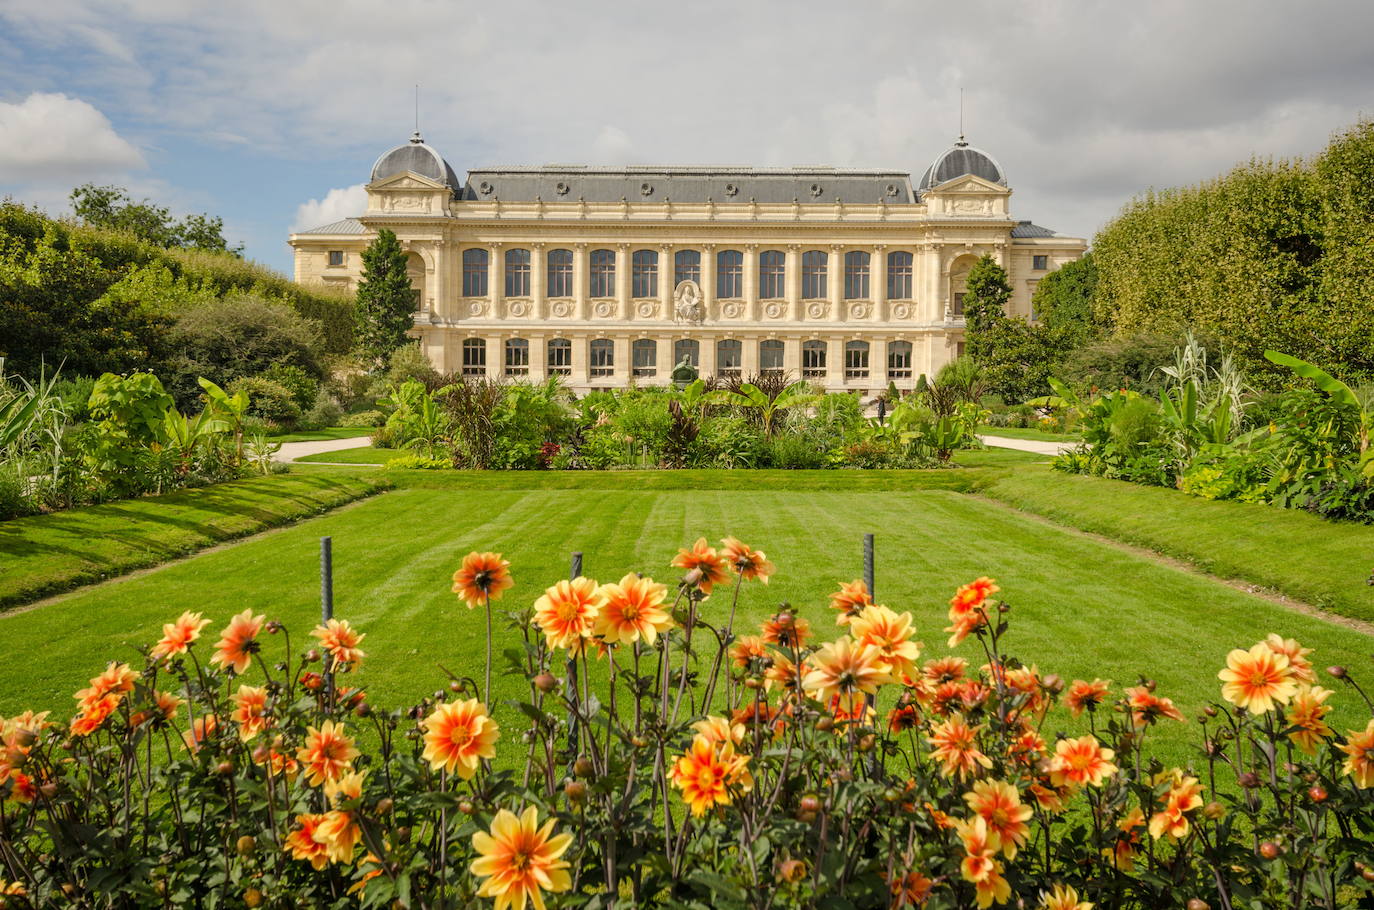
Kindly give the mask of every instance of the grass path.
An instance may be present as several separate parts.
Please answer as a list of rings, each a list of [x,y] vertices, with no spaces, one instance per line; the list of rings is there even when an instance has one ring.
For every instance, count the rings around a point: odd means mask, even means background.
[[[755,624],[786,600],[812,621],[822,640],[836,636],[826,597],[836,583],[860,575],[862,533],[876,532],[879,600],[913,613],[928,656],[944,654],[945,605],[955,586],[985,573],[997,578],[1013,608],[1009,651],[1065,678],[1102,676],[1127,686],[1144,672],[1191,715],[1217,695],[1216,673],[1229,651],[1275,630],[1317,649],[1316,663],[1367,666],[1370,637],[1302,615],[1215,582],[1050,526],[999,505],[949,491],[883,492],[593,489],[522,491],[412,488],[398,490],[268,536],[246,541],[113,585],[96,586],[34,611],[0,620],[0,716],[29,708],[70,712],[70,694],[109,659],[135,657],[132,647],[155,640],[162,624],[186,609],[205,610],[218,630],[233,612],[249,608],[289,623],[297,649],[318,616],[318,537],[334,537],[336,613],[366,630],[369,658],[359,678],[381,705],[409,703],[442,683],[439,662],[460,673],[481,676],[482,614],[464,609],[449,591],[449,578],[460,557],[471,549],[497,549],[511,559],[517,585],[498,606],[524,606],[566,572],[570,550],[584,551],[587,573],[606,582],[634,569],[671,581],[667,563],[679,545],[731,533],[767,551],[780,570],[770,586],[747,586],[740,613],[743,628]],[[1197,733],[1193,724],[1166,731],[1177,761],[1192,755],[1183,738]],[[1356,723],[1355,698],[1338,692],[1335,725]],[[498,698],[513,698],[523,690],[524,680],[497,671]],[[498,649],[518,642],[518,633],[498,627]],[[724,615],[729,602],[718,596],[707,607]],[[280,639],[268,641],[269,661],[281,646]],[[968,642],[958,652],[979,660]]]

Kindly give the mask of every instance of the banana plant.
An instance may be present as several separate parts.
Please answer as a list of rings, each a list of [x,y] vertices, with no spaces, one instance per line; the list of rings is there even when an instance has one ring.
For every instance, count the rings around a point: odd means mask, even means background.
[[[1358,418],[1357,433],[1358,463],[1361,473],[1367,477],[1374,477],[1374,451],[1370,447],[1371,428],[1374,423],[1374,402],[1368,394],[1362,395],[1343,382],[1330,375],[1315,365],[1288,354],[1272,350],[1266,350],[1264,356],[1273,363],[1287,367],[1299,377],[1312,381],[1315,386],[1326,394],[1333,403],[1354,411]]]
[[[215,383],[203,377],[199,377],[197,381],[206,394],[209,404],[206,410],[218,417],[222,417],[234,433],[236,464],[243,464],[243,423],[247,416],[250,403],[249,397],[246,392],[241,390],[231,396]]]
[[[232,425],[226,420],[217,416],[208,408],[204,410],[193,419],[189,418],[174,407],[165,412],[161,428],[162,444],[176,455],[178,472],[184,475],[189,472],[197,452],[207,440],[230,429]]]
[[[411,409],[407,422],[408,437],[402,447],[422,450],[429,458],[436,458],[448,441],[452,428],[451,422],[447,415],[430,394],[423,394],[411,404]]]
[[[725,400],[743,409],[752,409],[758,412],[765,431],[765,435],[771,439],[775,431],[776,414],[792,408],[806,406],[816,401],[820,397],[813,392],[809,383],[800,380],[785,389],[775,398],[770,398],[767,394],[751,383],[742,383],[738,392],[726,392]]]
[[[683,411],[699,423],[704,420],[706,410],[710,405],[722,403],[726,393],[720,390],[707,391],[705,380],[698,378],[674,394]]]

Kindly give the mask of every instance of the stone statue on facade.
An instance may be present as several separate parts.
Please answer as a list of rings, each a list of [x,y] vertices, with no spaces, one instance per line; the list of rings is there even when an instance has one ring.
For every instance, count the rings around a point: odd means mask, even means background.
[[[679,283],[675,292],[674,321],[678,323],[698,324],[702,322],[704,313],[702,305],[702,292],[696,281],[688,279]]]

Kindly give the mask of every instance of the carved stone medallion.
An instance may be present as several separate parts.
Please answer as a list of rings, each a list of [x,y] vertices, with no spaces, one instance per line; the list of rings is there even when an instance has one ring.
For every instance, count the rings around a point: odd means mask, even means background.
[[[596,316],[604,318],[612,316],[613,310],[613,305],[609,302],[603,301],[596,304],[594,308],[594,312]]]
[[[784,309],[783,304],[776,302],[770,302],[765,307],[765,314],[770,318],[779,318],[783,315]]]
[[[850,313],[850,317],[854,319],[864,319],[868,317],[869,313],[869,305],[865,303],[856,303],[851,306]]]
[[[561,300],[552,303],[552,313],[555,317],[562,318],[566,318],[572,313],[572,305],[570,301]]]
[[[512,301],[509,305],[509,315],[518,318],[526,316],[528,311],[528,304],[524,301]]]
[[[480,301],[474,301],[469,304],[469,314],[474,317],[481,316],[484,314],[486,307],[485,303]]]
[[[892,311],[893,318],[898,319],[907,319],[910,315],[910,307],[906,304],[898,303],[893,306]]]
[[[827,304],[820,302],[813,302],[807,306],[807,314],[809,318],[816,319],[822,319],[826,317],[828,309]]]
[[[721,316],[728,319],[734,319],[739,317],[742,312],[742,306],[739,302],[730,301],[721,305]]]
[[[637,313],[640,319],[652,319],[656,317],[658,308],[658,304],[651,302],[640,302],[637,307]]]

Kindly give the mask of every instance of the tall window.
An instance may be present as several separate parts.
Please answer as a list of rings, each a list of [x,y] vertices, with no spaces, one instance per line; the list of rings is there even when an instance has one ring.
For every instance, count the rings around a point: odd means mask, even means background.
[[[527,339],[517,338],[506,339],[505,346],[504,369],[505,375],[527,375],[529,366],[529,343]]]
[[[484,297],[488,295],[488,269],[489,255],[487,250],[479,248],[470,248],[463,251],[462,257],[463,269],[463,297]]]
[[[724,250],[717,253],[717,297],[723,299],[743,297],[743,254],[737,250]]]
[[[827,368],[827,343],[822,340],[808,340],[802,344],[802,378],[824,378]]]
[[[811,250],[803,253],[802,262],[802,299],[825,299],[828,295],[828,255],[825,251]]]
[[[505,297],[530,297],[530,280],[531,252],[526,249],[510,249],[505,252]]]
[[[742,366],[742,344],[739,340],[729,339],[721,339],[716,346],[717,374],[723,376],[738,376]]]
[[[869,343],[864,341],[850,341],[845,344],[845,379],[867,378],[869,374]]]
[[[690,280],[700,284],[701,274],[701,252],[694,250],[680,250],[675,253],[674,260],[675,273],[674,278],[674,287],[686,280]]]
[[[636,250],[632,256],[632,298],[649,298],[658,296],[658,253],[651,250]]]
[[[869,266],[870,258],[869,253],[862,251],[849,251],[844,257],[845,271],[844,298],[849,299],[867,299],[869,295]]]
[[[1048,255],[1033,255],[1033,270],[1044,270],[1048,269]]]
[[[657,342],[653,339],[636,339],[632,345],[632,358],[633,376],[654,376],[657,371]]]
[[[958,292],[953,295],[953,303],[952,314],[955,316],[962,316],[964,313],[964,304],[965,292]]]
[[[613,341],[609,339],[594,339],[589,342],[589,374],[593,377],[606,377],[613,375],[614,365],[614,348]]]
[[[694,367],[700,367],[700,346],[698,341],[693,339],[679,339],[674,344],[674,364],[680,363],[685,359]]]
[[[887,263],[887,299],[907,300],[912,299],[913,265],[913,255],[906,251],[895,251],[888,254]]]
[[[784,363],[784,341],[771,339],[760,341],[759,347],[760,370],[764,373],[782,373]]]
[[[761,252],[759,259],[759,295],[761,299],[781,298],[786,296],[785,278],[785,257],[783,251],[773,250]]]
[[[464,340],[462,348],[462,375],[484,375],[486,371],[486,343],[484,339],[478,338],[469,338]]]
[[[615,296],[615,252],[607,249],[598,249],[592,251],[590,255],[590,282],[589,295],[594,298]]]
[[[912,343],[905,341],[894,341],[888,343],[888,379],[901,378],[910,378],[912,374]]]
[[[571,374],[572,344],[568,339],[556,338],[550,340],[547,344],[547,361],[548,373],[552,375],[567,375]]]
[[[549,251],[547,259],[547,287],[546,292],[548,297],[574,297],[573,272],[573,254],[571,250],[565,249],[556,249]]]

